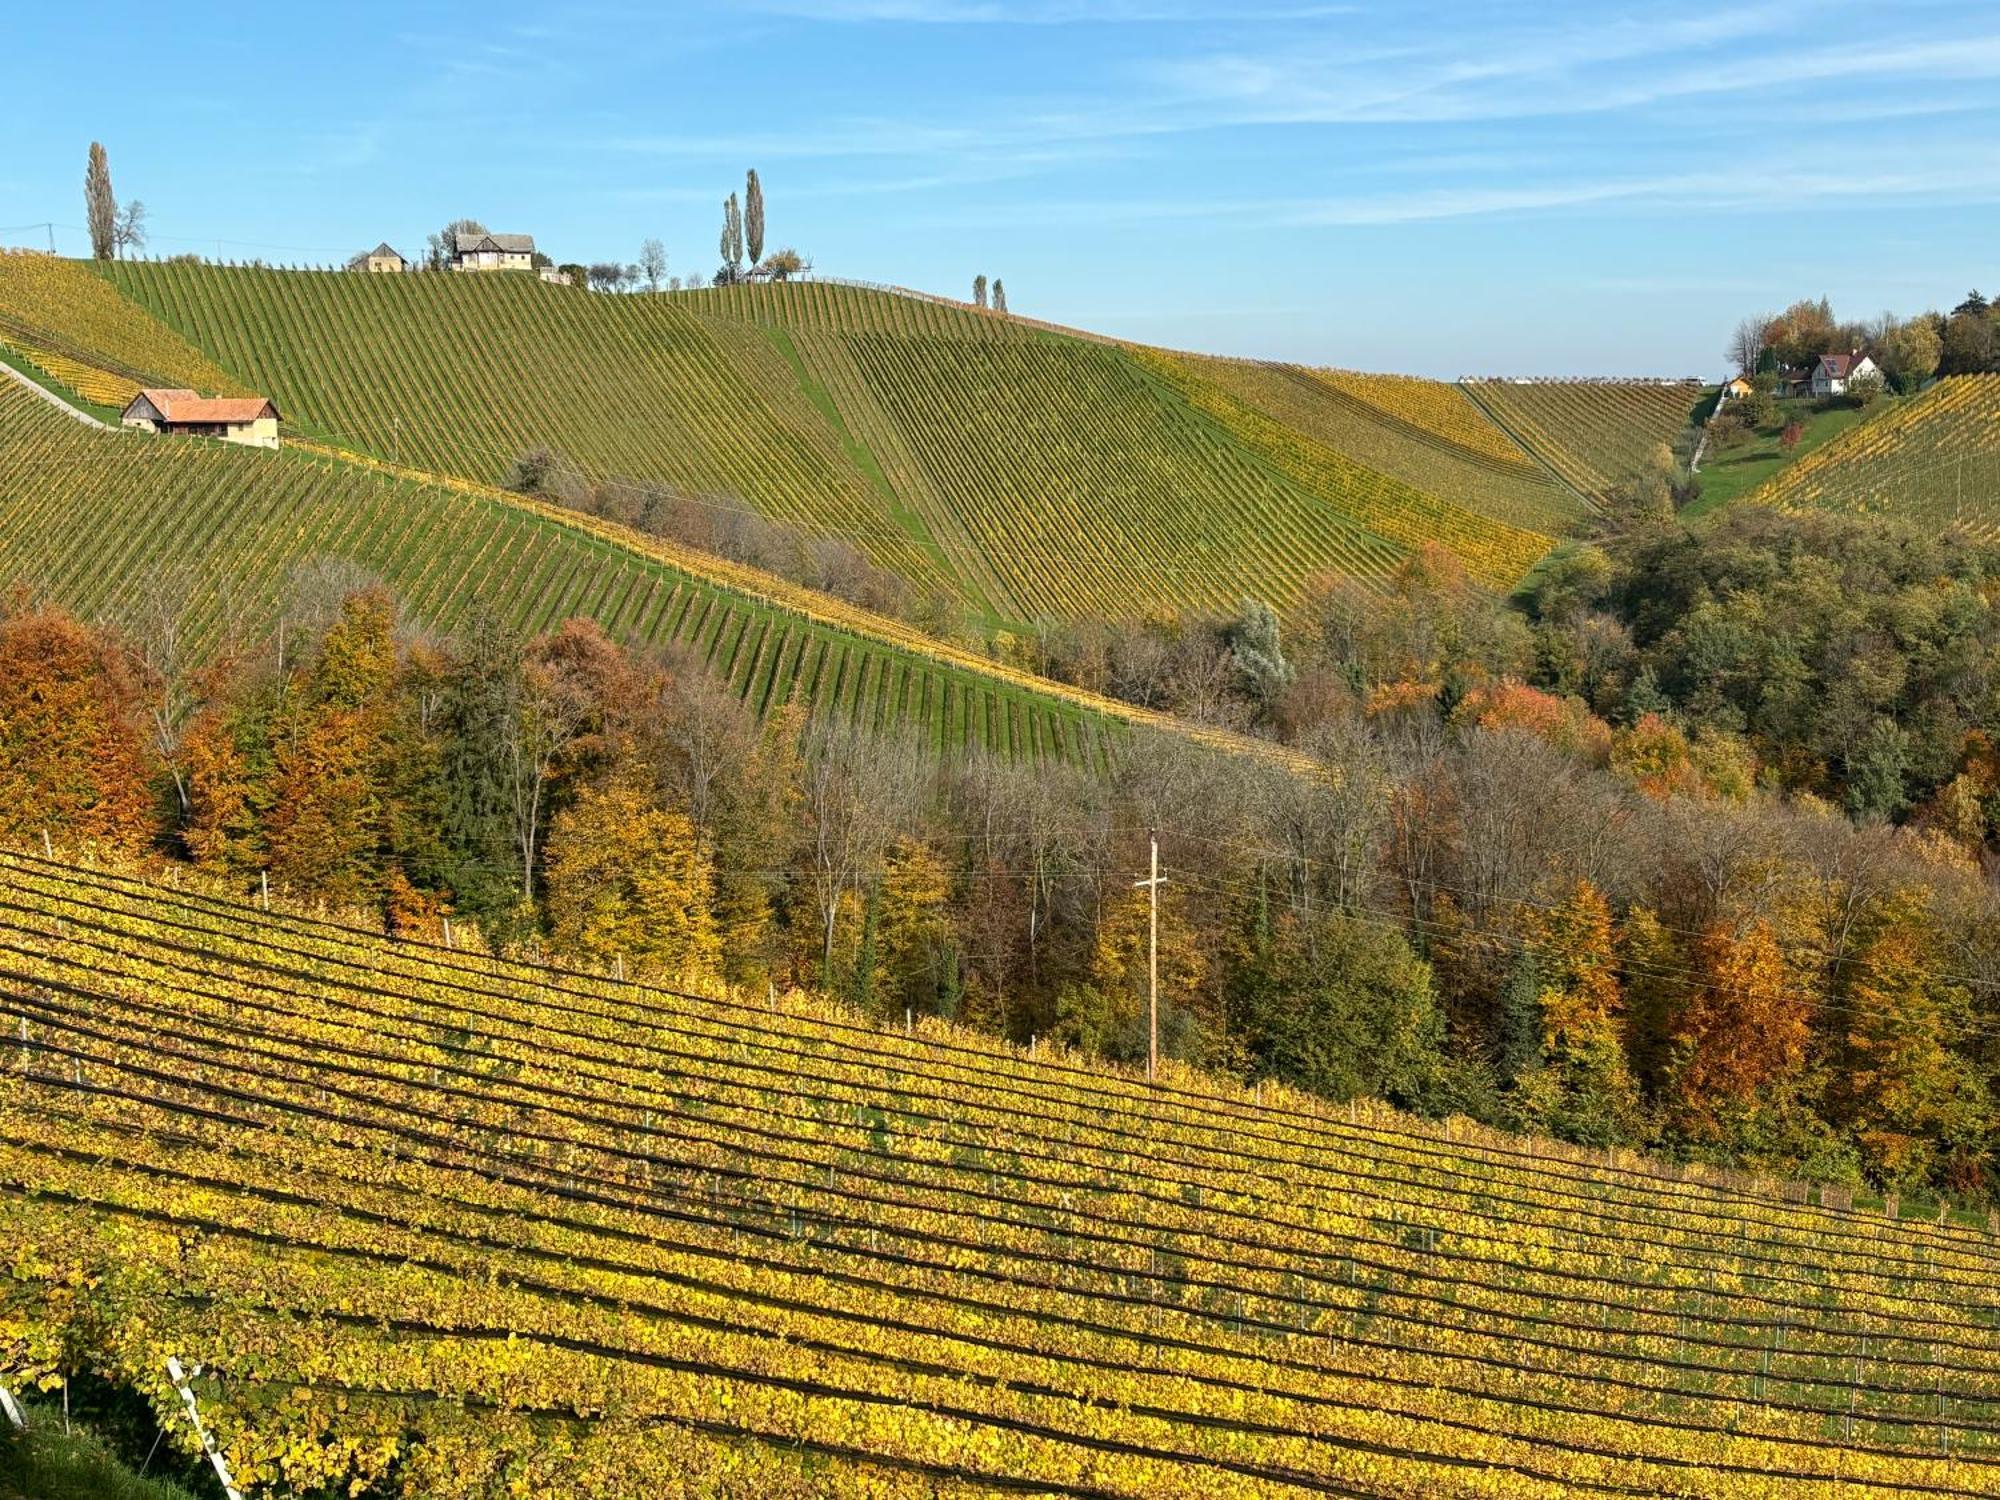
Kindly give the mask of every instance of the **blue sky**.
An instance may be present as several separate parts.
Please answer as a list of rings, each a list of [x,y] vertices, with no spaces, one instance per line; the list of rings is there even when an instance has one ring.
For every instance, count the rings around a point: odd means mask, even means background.
[[[642,238],[660,236],[679,274],[713,270],[721,200],[753,165],[766,182],[771,245],[796,244],[822,271],[964,294],[976,271],[1004,277],[1015,311],[1179,347],[1417,373],[1714,373],[1735,317],[1807,294],[1829,294],[1844,316],[1952,304],[1971,286],[2000,286],[2000,5],[1958,4],[1335,4],[1194,0],[773,0],[731,5],[339,4],[239,8],[226,19],[151,5],[13,6],[0,45],[11,146],[0,158],[0,243],[43,243],[34,221],[55,220],[58,247],[81,253],[81,179],[88,140],[106,141],[118,192],[149,204],[154,250],[324,263],[387,238],[407,252],[450,216],[533,234],[560,259],[635,259]]]

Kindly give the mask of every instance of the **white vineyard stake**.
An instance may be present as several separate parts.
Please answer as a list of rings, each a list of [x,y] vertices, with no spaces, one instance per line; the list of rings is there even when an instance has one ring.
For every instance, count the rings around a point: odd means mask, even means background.
[[[243,1500],[242,1494],[235,1486],[226,1461],[200,1416],[197,1401],[178,1358],[170,1355],[166,1362],[167,1370],[177,1392],[184,1402],[192,1425],[229,1500]]]
[[[25,1418],[12,1393],[4,1384],[0,1384],[0,1412],[4,1412],[7,1419],[16,1430],[26,1430]]]
[[[52,843],[49,832],[45,827],[42,831],[42,841],[44,845],[45,857],[51,860],[53,859]]]

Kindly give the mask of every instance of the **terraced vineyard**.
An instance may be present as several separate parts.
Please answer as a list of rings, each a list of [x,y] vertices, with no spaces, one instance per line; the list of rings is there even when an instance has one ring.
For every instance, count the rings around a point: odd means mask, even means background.
[[[1283,412],[1261,410],[1254,423],[1275,431],[1247,442],[1239,403],[1190,366],[1169,375],[1145,352],[909,297],[819,283],[747,286],[662,296],[594,297],[520,277],[395,277],[123,263],[109,269],[118,287],[248,383],[272,395],[303,430],[359,450],[489,482],[535,445],[558,449],[594,476],[658,484],[725,508],[748,507],[814,533],[850,537],[920,590],[952,593],[988,621],[1137,614],[1164,603],[1207,614],[1232,609],[1247,595],[1291,608],[1309,581],[1332,572],[1379,580],[1420,540],[1464,547],[1472,570],[1499,588],[1511,584],[1551,543],[1538,527],[1568,512],[1526,460],[1495,457],[1504,435],[1434,447],[1416,438],[1429,409],[1395,422],[1369,410],[1366,454],[1346,452],[1335,432],[1292,433]],[[1452,419],[1484,420],[1459,397]]]
[[[1600,500],[1644,467],[1655,449],[1672,443],[1687,426],[1704,389],[1692,382],[1488,379],[1464,382],[1462,389],[1505,430],[1579,492]]]
[[[243,388],[173,332],[116,291],[87,264],[32,252],[0,250],[0,340],[57,380],[88,400],[109,406],[123,406],[143,384],[193,387],[207,394],[238,393]]]
[[[991,665],[890,622],[767,577],[478,486],[380,472],[300,443],[270,454],[194,439],[155,439],[89,430],[10,381],[0,381],[0,583],[17,581],[85,616],[116,612],[137,586],[155,577],[185,578],[194,606],[189,628],[198,650],[213,651],[228,637],[257,639],[281,610],[298,567],[328,557],[351,561],[389,584],[418,619],[448,630],[479,600],[527,629],[544,629],[574,615],[590,616],[619,638],[683,643],[759,710],[795,697],[876,724],[917,724],[942,747],[981,745],[1016,757],[1098,759],[1122,724],[1166,720]]]
[[[1796,461],[1747,497],[1748,501],[1792,509],[1828,509],[1899,516],[1924,527],[1956,526],[1983,537],[2000,536],[2000,375],[1949,377],[1919,396],[1873,416]]]
[[[0,1086],[0,1186],[10,1247],[0,1293],[6,1383],[55,1381],[67,1361],[100,1371],[143,1395],[183,1446],[193,1442],[164,1361],[192,1368],[199,1412],[250,1495],[325,1487],[404,1495],[925,1496],[1014,1492],[1077,1497],[1548,1497],[1605,1494],[1771,1500],[2000,1495],[2000,1247],[1983,1228],[1901,1225],[1480,1137],[1171,1074],[1158,1088],[926,1024],[913,1035],[877,1032],[802,996],[744,1004],[454,953],[18,855],[0,856],[0,1004],[13,1062]]]

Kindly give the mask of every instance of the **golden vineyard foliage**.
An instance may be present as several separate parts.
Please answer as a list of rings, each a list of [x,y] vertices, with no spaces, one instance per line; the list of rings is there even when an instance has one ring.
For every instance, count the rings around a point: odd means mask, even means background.
[[[1217,1084],[1171,1067],[1159,1086],[924,1022],[905,1036],[804,996],[703,996],[402,941],[85,868],[1,855],[11,1067],[0,1082],[0,1192],[10,1249],[0,1287],[0,1370],[45,1388],[85,1368],[132,1388],[191,1446],[163,1360],[198,1363],[201,1413],[251,1492],[374,1485],[407,1496],[924,1495],[1010,1490],[1092,1497],[1552,1497],[1605,1492],[1761,1499],[2000,1494],[2000,1338],[1987,1313],[2000,1250],[1982,1229],[1894,1224],[1613,1158]],[[1605,1018],[1590,998],[1605,924],[1583,890],[1542,938],[1579,1036]]]
[[[88,399],[107,405],[123,405],[143,384],[158,383],[195,388],[207,394],[240,393],[243,388],[171,330],[121,294],[91,264],[28,251],[0,251],[0,343],[12,345],[49,374]]]
[[[2000,531],[2000,375],[1970,375],[1945,378],[1917,397],[1889,407],[1788,466],[1752,494],[1749,501],[1795,511],[1821,509],[1895,516],[1926,526],[1954,525],[1987,540]]]
[[[1658,448],[1670,445],[1685,428],[1704,389],[1692,381],[1529,380],[1483,379],[1466,381],[1461,388],[1497,422],[1568,483],[1591,498],[1600,499],[1641,471]]]

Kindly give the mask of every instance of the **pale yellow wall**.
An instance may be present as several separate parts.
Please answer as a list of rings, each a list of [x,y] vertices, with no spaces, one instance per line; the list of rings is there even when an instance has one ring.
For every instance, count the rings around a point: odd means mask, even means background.
[[[372,273],[393,273],[400,272],[403,268],[403,262],[397,259],[386,257],[371,257],[367,260],[367,270]]]
[[[280,446],[277,419],[266,417],[247,424],[232,424],[228,429],[223,441],[241,445],[262,447],[275,449]]]

